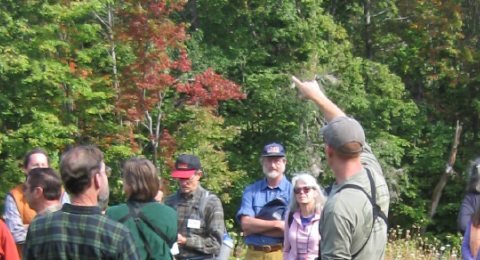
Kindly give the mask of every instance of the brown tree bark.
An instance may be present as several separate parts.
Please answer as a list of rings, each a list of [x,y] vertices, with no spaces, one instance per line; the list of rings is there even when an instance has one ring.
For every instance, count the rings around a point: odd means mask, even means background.
[[[365,0],[364,5],[364,15],[365,31],[364,38],[365,36],[366,54],[366,58],[370,60],[372,60],[373,56],[372,43],[372,34],[371,32],[372,28],[371,21],[371,0]]]
[[[455,162],[460,135],[461,135],[462,127],[458,120],[457,122],[456,131],[451,150],[450,156],[445,169],[440,180],[437,184],[434,190],[432,198],[432,202],[430,208],[428,212],[428,219],[432,219],[436,213],[436,210],[438,206],[439,201],[442,195],[443,190],[446,185],[448,179],[453,173],[453,166]],[[421,233],[425,233],[428,225],[426,225],[423,229]]]

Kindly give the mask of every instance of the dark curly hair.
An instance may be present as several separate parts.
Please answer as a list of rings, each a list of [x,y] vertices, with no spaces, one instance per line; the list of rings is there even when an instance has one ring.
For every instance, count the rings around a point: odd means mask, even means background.
[[[467,193],[480,193],[480,157],[471,162],[471,166],[469,172],[469,179],[467,187]]]

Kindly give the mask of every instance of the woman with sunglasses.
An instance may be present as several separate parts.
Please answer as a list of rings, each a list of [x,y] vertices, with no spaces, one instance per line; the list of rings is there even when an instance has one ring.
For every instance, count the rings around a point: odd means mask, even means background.
[[[308,173],[299,173],[293,177],[292,182],[294,190],[290,204],[290,209],[285,220],[284,239],[284,260],[313,260],[317,258],[319,254],[319,244],[320,238],[319,229],[320,215],[326,200],[320,186],[314,177]]]
[[[133,234],[137,243],[142,259],[159,259],[172,260],[173,257],[170,249],[177,239],[177,215],[174,209],[155,201],[157,195],[159,190],[159,180],[155,166],[149,160],[142,158],[131,158],[125,163],[121,176],[123,180],[123,188],[125,192],[129,197],[127,203],[111,207],[106,211],[106,215],[124,224]]]

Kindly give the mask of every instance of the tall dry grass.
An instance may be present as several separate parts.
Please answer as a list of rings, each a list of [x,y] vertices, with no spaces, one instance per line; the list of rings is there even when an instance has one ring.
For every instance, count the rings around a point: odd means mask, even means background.
[[[461,241],[461,238],[455,241],[451,236],[447,236],[442,240],[435,237],[425,237],[420,234],[420,227],[414,226],[410,229],[404,230],[398,226],[389,230],[389,239],[386,250],[385,260],[410,259],[411,260],[421,259],[428,260],[451,259],[461,259],[460,245],[458,241]]]
[[[421,227],[413,225],[411,229],[403,229],[399,226],[389,229],[389,238],[386,249],[385,260],[398,260],[402,259],[411,260],[437,260],[462,259],[460,250],[462,237],[458,237],[446,236],[441,239],[435,237],[430,234],[427,236],[421,236]],[[246,246],[240,243],[233,249],[231,260],[238,260],[245,259]],[[237,234],[232,232],[235,238],[243,240],[243,233]]]

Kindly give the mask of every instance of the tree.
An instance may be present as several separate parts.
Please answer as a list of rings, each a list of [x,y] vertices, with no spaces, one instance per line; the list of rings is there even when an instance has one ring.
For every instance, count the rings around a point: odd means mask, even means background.
[[[102,68],[98,64],[102,57],[100,43],[97,37],[100,27],[93,23],[91,14],[98,6],[98,1],[83,2],[53,1],[42,3],[29,1],[20,3],[9,1],[1,1],[2,41],[0,45],[0,85],[2,85],[2,94],[0,107],[2,127],[0,135],[2,140],[1,169],[9,181],[2,185],[2,197],[7,190],[24,180],[20,162],[25,153],[32,148],[41,147],[47,150],[52,158],[53,166],[57,166],[59,154],[71,145],[78,143],[92,143],[111,134],[112,126],[104,128],[104,121],[108,119],[112,107],[107,100],[115,93],[108,90],[108,81],[104,77]]]
[[[152,152],[152,157],[155,165],[162,171],[162,163],[158,164],[159,145],[163,139],[169,143],[173,139],[167,127],[169,123],[164,115],[172,112],[185,104],[192,104],[206,106],[218,106],[218,100],[243,98],[239,86],[232,82],[223,78],[210,69],[199,75],[189,73],[191,69],[191,63],[187,57],[186,42],[190,39],[185,30],[185,23],[176,24],[168,17],[172,12],[182,10],[185,1],[159,1],[131,0],[125,1],[119,14],[122,18],[122,24],[118,26],[118,39],[130,48],[134,58],[122,72],[122,78],[120,86],[120,96],[117,105],[127,120],[133,135],[135,121],[147,131],[146,138],[140,138],[141,134],[136,136],[137,146],[142,144],[141,140],[147,140]],[[162,152],[171,155],[173,151],[169,149]],[[166,160],[171,160],[169,155]]]

